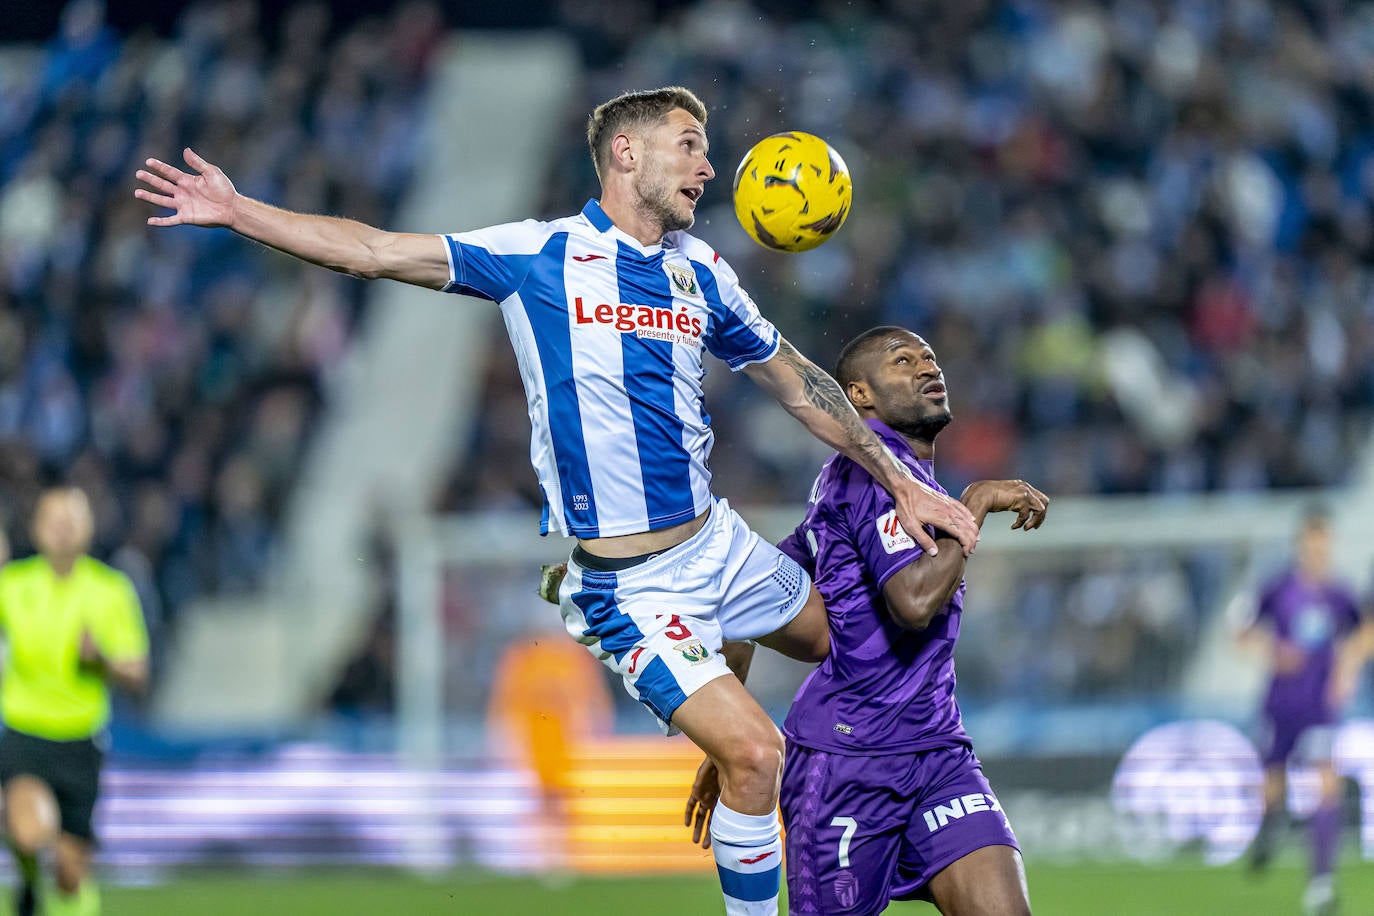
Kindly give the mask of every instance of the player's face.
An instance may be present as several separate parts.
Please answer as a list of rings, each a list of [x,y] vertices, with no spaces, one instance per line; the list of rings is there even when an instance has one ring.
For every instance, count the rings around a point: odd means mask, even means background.
[[[707,158],[708,144],[703,126],[689,112],[676,108],[661,123],[644,133],[643,160],[636,175],[635,186],[638,208],[661,226],[663,232],[686,229],[693,225],[696,205],[703,192],[705,183],[713,178],[715,173]]]
[[[945,379],[931,347],[921,337],[909,332],[891,335],[882,343],[878,344],[870,358],[867,380],[874,411],[879,419],[898,432],[930,442],[952,419]]]
[[[90,545],[93,534],[93,520],[89,504],[83,492],[74,488],[46,491],[40,498],[33,521],[33,539],[40,552],[52,558],[70,559],[86,552]]]

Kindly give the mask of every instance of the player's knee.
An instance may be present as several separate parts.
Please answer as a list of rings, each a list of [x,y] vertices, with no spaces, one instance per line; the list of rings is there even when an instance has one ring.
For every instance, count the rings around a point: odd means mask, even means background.
[[[7,842],[20,855],[36,855],[51,845],[55,838],[54,832],[37,818],[18,816],[10,816],[7,826]]]
[[[723,758],[717,760],[726,781],[734,786],[751,785],[768,785],[776,787],[781,771],[785,747],[781,735],[774,728],[771,733],[765,732],[734,742]]]
[[[84,878],[84,869],[73,863],[59,861],[56,868],[55,883],[59,892],[65,896],[69,896],[77,893]]]
[[[975,894],[972,899],[966,899],[949,908],[953,916],[1032,916],[1030,905],[1021,891],[988,892],[985,888],[983,892]]]
[[[1003,916],[1032,916],[1030,905],[1023,895],[1018,894],[1018,896],[1008,899],[1004,908],[996,911]]]
[[[1344,787],[1344,780],[1331,766],[1326,766],[1321,769],[1319,785],[1321,800],[1322,804],[1331,804],[1339,801],[1343,795]]]

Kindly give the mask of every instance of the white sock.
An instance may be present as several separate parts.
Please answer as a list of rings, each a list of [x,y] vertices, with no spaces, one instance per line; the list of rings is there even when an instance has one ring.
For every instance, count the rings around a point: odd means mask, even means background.
[[[765,815],[745,815],[718,803],[712,815],[710,829],[713,851],[723,891],[727,916],[776,916],[782,869],[782,846],[779,820],[775,811]]]
[[[1309,881],[1303,897],[1304,912],[1315,912],[1328,905],[1333,901],[1335,896],[1333,877],[1329,872],[1328,874],[1313,876]]]

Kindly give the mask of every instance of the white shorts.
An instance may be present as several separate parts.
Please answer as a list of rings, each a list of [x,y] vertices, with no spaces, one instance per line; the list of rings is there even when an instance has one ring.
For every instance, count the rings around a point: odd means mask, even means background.
[[[717,499],[705,524],[693,537],[631,568],[615,572],[589,571],[571,559],[559,592],[561,612],[568,632],[622,678],[628,692],[655,713],[665,734],[676,734],[670,720],[677,707],[707,682],[730,673],[720,652],[722,642],[755,639],[773,633],[798,616],[810,592],[810,577],[798,564],[752,531],[724,499]]]

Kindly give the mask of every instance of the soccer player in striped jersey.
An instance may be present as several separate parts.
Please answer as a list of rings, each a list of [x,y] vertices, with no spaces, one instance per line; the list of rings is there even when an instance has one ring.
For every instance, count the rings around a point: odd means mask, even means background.
[[[956,548],[932,556],[917,544],[897,518],[891,498],[860,465],[839,454],[826,463],[816,481],[805,517],[780,548],[811,572],[827,606],[832,636],[832,652],[799,689],[783,728],[788,740],[781,801],[785,825],[790,913],[872,916],[885,910],[891,900],[926,899],[945,914],[1028,916],[1030,909],[1017,841],[971,747],[955,697],[954,651],[963,611],[965,558]],[[913,472],[934,487],[935,438],[952,419],[946,382],[929,344],[907,329],[879,326],[855,338],[841,353],[835,376],[861,415]],[[961,496],[980,522],[991,512],[1017,512],[1012,528],[1037,529],[1046,517],[1048,497],[1022,480],[991,480],[972,483]],[[696,821],[715,798],[714,777],[706,763],[689,798],[687,815]]]
[[[713,169],[708,159],[707,112],[697,96],[679,86],[624,94],[597,107],[586,134],[603,192],[579,213],[547,222],[529,220],[443,236],[386,232],[350,220],[288,212],[238,194],[224,172],[188,149],[182,154],[191,172],[150,158],[135,196],[174,212],[148,219],[149,225],[220,225],[306,261],[363,278],[387,278],[498,302],[519,363],[532,425],[531,455],[544,497],[543,529],[577,538],[559,596],[567,630],[617,674],[667,731],[682,730],[719,765],[724,787],[711,829],[728,913],[774,913],[779,882],[780,834],[774,811],[784,743],[777,729],[740,683],[755,641],[799,658],[819,659],[829,647],[823,603],[799,565],[751,532],[728,504],[712,495],[707,460],[713,437],[703,402],[703,348],[752,378],[818,437],[856,461],[893,494],[898,515],[927,549],[935,549],[927,523],[952,534],[963,551],[977,543],[977,525],[965,506],[919,481],[859,418],[833,380],[790,345],[762,315],[722,257],[687,231]]]

